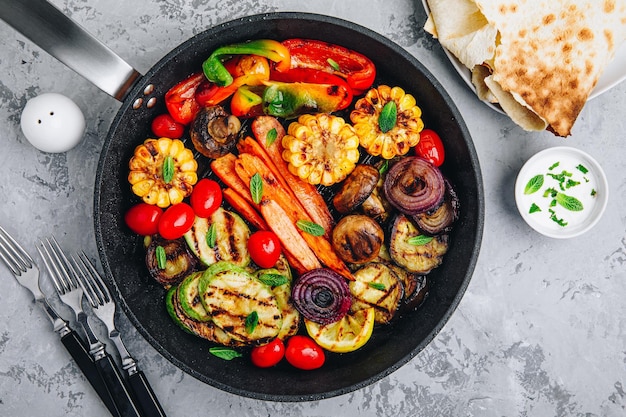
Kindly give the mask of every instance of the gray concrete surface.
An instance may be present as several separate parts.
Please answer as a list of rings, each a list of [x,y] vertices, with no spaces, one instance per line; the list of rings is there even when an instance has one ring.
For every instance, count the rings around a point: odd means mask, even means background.
[[[246,0],[218,2],[214,0],[54,0],[57,5],[139,70],[144,72],[173,47],[206,28],[236,17],[268,11],[306,11],[333,15],[364,25],[392,39],[425,64],[454,98],[471,132],[483,170],[486,204],[485,232],[480,257],[471,283],[458,309],[433,342],[407,365],[374,384],[353,393],[321,401],[298,403],[265,402],[235,396],[204,384],[173,366],[147,343],[122,314],[118,322],[129,350],[136,356],[169,416],[280,416],[303,417],[335,416],[362,417],[387,416],[626,416],[626,187],[625,136],[626,82],[587,103],[568,140],[557,138],[548,133],[526,133],[478,101],[458,77],[437,43],[421,29],[426,17],[420,2],[405,0],[344,1]],[[119,105],[0,21],[0,223],[33,252],[37,238],[53,234],[96,257],[91,199],[102,140]],[[48,321],[2,264],[0,277],[0,416],[103,416],[107,413],[53,333]],[[585,235],[565,241],[545,238],[532,231],[517,214],[512,189],[518,169],[537,150],[564,144],[586,150],[602,164],[610,181],[610,203],[601,221]],[[19,128],[20,112],[28,99],[43,92],[59,92],[72,98],[84,111],[88,126],[84,141],[66,154],[43,154],[27,143]],[[58,307],[69,318],[69,309]]]

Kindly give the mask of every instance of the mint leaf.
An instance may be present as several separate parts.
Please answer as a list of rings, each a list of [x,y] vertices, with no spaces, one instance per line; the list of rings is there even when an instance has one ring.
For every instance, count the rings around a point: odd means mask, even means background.
[[[562,193],[557,193],[555,198],[558,204],[570,211],[583,211],[583,205],[581,201],[576,198]]]
[[[423,235],[419,235],[409,238],[407,241],[408,244],[415,246],[420,246],[425,245],[432,241],[434,237]]]
[[[316,236],[322,236],[325,232],[324,228],[320,225],[311,221],[305,220],[298,220],[295,225],[301,230],[311,235]]]
[[[215,356],[221,359],[227,360],[231,360],[240,357],[242,357],[242,354],[234,350],[229,348],[222,347],[216,346],[218,347],[213,347],[209,349],[209,352]]]
[[[328,58],[327,61],[329,65],[330,65],[332,69],[336,71],[340,71],[340,67],[338,63],[331,58]]]
[[[211,248],[214,248],[216,245],[217,235],[217,231],[216,224],[212,223],[209,228],[206,234],[206,241],[207,245]]]
[[[256,311],[252,311],[246,318],[245,322],[246,332],[249,334],[253,333],[255,329],[258,324],[258,314]]]
[[[172,156],[171,155],[166,157],[163,163],[163,170],[162,175],[163,181],[167,184],[168,184],[173,180],[175,168],[174,167],[174,160]]]
[[[267,132],[266,137],[266,146],[268,147],[272,145],[274,143],[278,136],[276,128],[273,128]]]
[[[529,214],[536,213],[536,212],[540,212],[542,211],[541,208],[534,203],[533,202],[529,210]]]
[[[250,188],[251,196],[253,200],[258,205],[261,201],[263,193],[263,182],[260,173],[256,173],[251,177],[250,184]]]
[[[157,265],[158,269],[163,270],[166,268],[166,263],[167,261],[165,249],[161,246],[160,245],[156,247],[155,254],[157,262]]]
[[[263,282],[265,284],[273,287],[278,286],[285,284],[290,281],[284,275],[278,274],[266,273],[268,274],[260,274],[258,277],[259,281]]]
[[[386,288],[384,284],[383,283],[373,282],[369,282],[368,285],[370,287],[379,290],[384,291]]]
[[[391,102],[386,103],[381,112],[378,121],[380,130],[384,133],[386,133],[392,129],[395,125],[397,120],[397,104],[393,101],[389,101]]]
[[[531,194],[538,191],[543,185],[544,181],[544,177],[542,174],[538,174],[529,180],[525,187],[524,192],[525,195]]]

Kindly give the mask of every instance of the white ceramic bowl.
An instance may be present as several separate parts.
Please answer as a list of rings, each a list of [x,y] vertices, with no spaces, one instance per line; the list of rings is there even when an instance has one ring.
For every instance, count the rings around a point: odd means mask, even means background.
[[[568,147],[552,147],[539,152],[526,162],[518,174],[515,185],[515,198],[518,210],[526,223],[539,233],[552,238],[571,238],[585,233],[599,221],[607,205],[609,192],[607,179],[601,167],[594,158],[579,149]]]

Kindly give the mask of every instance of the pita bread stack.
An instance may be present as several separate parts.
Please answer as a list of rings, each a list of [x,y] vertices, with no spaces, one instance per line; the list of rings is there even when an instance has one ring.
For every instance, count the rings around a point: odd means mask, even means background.
[[[626,37],[626,0],[427,0],[431,13],[424,28],[434,36],[472,72],[472,81],[481,99],[496,103],[519,125],[526,130],[549,130],[559,136],[569,136],[574,123],[601,75]]]

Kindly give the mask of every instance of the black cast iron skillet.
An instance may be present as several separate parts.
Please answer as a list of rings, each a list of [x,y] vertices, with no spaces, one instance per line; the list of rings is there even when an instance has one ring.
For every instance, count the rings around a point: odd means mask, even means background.
[[[108,93],[124,102],[112,123],[101,153],[95,186],[94,217],[97,244],[102,264],[116,300],[139,331],[159,352],[177,366],[198,379],[220,389],[247,397],[277,401],[317,400],[347,393],[366,386],[393,372],[420,352],[440,331],[458,304],[472,276],[482,237],[484,208],[481,172],[472,140],[455,105],[439,83],[422,64],[396,44],[366,28],[333,17],[301,13],[270,13],[241,18],[209,29],[193,37],[169,53],[143,76],[126,68],[127,79],[122,78]],[[445,141],[446,159],[442,169],[456,187],[461,204],[461,215],[451,236],[451,245],[442,265],[431,273],[431,290],[423,305],[414,312],[406,313],[392,324],[375,329],[372,339],[361,350],[346,354],[328,354],[326,364],[316,371],[300,371],[283,362],[273,369],[256,369],[246,357],[230,361],[221,360],[209,353],[210,343],[184,332],[169,318],[164,305],[165,290],[149,279],[143,260],[142,241],[125,227],[122,214],[135,202],[126,179],[128,172],[127,164],[135,147],[150,136],[150,121],[165,110],[162,98],[168,89],[189,74],[199,71],[202,61],[216,48],[225,44],[261,38],[281,40],[292,37],[315,38],[339,44],[365,54],[376,63],[378,74],[377,82],[400,86],[416,97],[422,109],[426,126],[437,131]],[[124,86],[133,85],[129,91]]]

